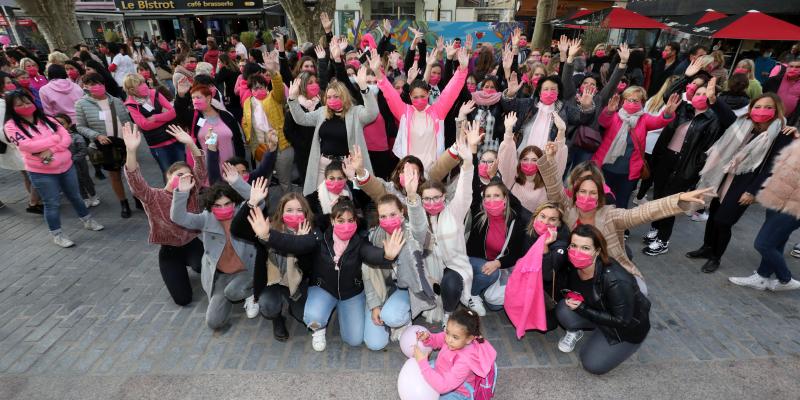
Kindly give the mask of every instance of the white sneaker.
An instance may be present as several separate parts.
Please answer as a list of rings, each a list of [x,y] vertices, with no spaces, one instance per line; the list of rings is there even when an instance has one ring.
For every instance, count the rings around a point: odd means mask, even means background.
[[[745,277],[728,277],[729,281],[734,284],[740,286],[749,287],[758,290],[766,290],[769,284],[769,279],[762,277],[758,274],[754,272],[752,275]]]
[[[633,198],[633,203],[637,205],[642,205],[648,202],[647,196],[645,196],[641,199],[639,199],[636,197]]]
[[[411,322],[409,322],[409,323],[403,326],[396,328],[391,328],[391,333],[390,340],[393,342],[398,342],[403,333],[407,328],[411,326]]]
[[[252,319],[258,316],[260,309],[259,303],[255,302],[254,295],[252,295],[245,299],[244,308],[248,319]]]
[[[643,237],[643,241],[648,244],[653,242],[657,240],[658,234],[658,229],[656,229],[652,227],[650,227],[648,232]]]
[[[315,351],[320,352],[324,351],[326,347],[326,329],[322,328],[317,330],[312,333],[312,346]]]
[[[64,248],[68,248],[74,246],[74,242],[70,240],[67,236],[62,233],[57,234],[53,235],[53,242],[57,245]]]
[[[785,284],[776,279],[773,279],[769,281],[767,288],[772,291],[784,291],[795,290],[800,289],[800,281],[793,279],[786,283]]]
[[[644,254],[651,256],[656,256],[662,254],[667,253],[669,249],[669,242],[663,242],[659,239],[655,239],[646,247],[642,250]]]
[[[92,231],[99,231],[104,229],[104,226],[100,224],[95,220],[92,218],[90,218],[84,221],[84,225],[85,229]]]
[[[90,199],[84,199],[84,204],[86,208],[90,208],[91,207],[91,203]]]
[[[479,296],[471,296],[468,302],[468,307],[473,311],[478,314],[478,316],[482,317],[486,315],[486,311],[483,303],[483,299]]]
[[[88,205],[88,207],[96,207],[100,204],[100,200],[98,196],[95,195],[87,199]]]
[[[790,253],[792,257],[799,258],[800,258],[800,243],[796,244],[795,245]]]
[[[568,353],[573,351],[577,342],[585,335],[581,329],[577,331],[567,331],[565,336],[558,341],[558,349],[564,353]]]
[[[709,216],[707,212],[703,213],[694,212],[693,214],[692,212],[691,220],[695,222],[703,222],[708,220]]]

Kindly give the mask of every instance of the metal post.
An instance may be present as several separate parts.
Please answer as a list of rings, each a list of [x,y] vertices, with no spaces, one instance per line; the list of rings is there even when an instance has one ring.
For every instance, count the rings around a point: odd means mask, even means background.
[[[18,45],[23,45],[21,38],[17,32],[15,26],[15,22],[10,18],[10,14],[6,11],[6,6],[1,6],[0,9],[2,9],[2,13],[6,21],[7,22],[12,33],[15,41]]]
[[[729,74],[728,78],[730,78],[733,74],[734,69],[735,69],[738,56],[740,53],[742,46],[744,40],[740,40],[740,42],[736,52],[732,61],[731,67],[729,70]]]

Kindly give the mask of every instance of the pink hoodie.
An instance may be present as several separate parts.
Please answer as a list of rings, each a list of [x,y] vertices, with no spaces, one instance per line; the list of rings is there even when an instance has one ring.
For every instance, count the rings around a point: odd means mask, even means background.
[[[84,96],[83,90],[76,84],[68,79],[54,79],[39,89],[42,108],[45,114],[53,116],[60,113],[65,113],[74,121],[76,117],[75,108],[75,103]]]
[[[482,344],[475,340],[470,344],[459,350],[450,350],[445,343],[445,332],[431,334],[424,344],[434,349],[441,349],[436,357],[435,367],[430,366],[429,361],[425,359],[418,361],[423,376],[428,384],[440,394],[444,394],[455,391],[467,397],[471,396],[464,386],[464,383],[469,383],[473,388],[477,387],[480,378],[486,377],[493,367],[496,359],[496,351],[485,338]]]
[[[23,156],[26,171],[35,173],[48,174],[60,174],[69,170],[72,165],[72,155],[69,149],[72,139],[70,133],[52,118],[51,121],[58,127],[54,133],[43,121],[39,121],[35,130],[27,126],[24,133],[13,120],[8,120],[4,126],[8,142],[14,144]],[[52,150],[52,159],[48,164],[44,164],[36,154],[46,150]]]

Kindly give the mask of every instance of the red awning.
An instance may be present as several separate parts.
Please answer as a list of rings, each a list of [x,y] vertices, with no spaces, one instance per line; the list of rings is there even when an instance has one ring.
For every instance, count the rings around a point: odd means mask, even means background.
[[[706,24],[713,21],[727,17],[728,15],[724,13],[716,11],[712,9],[708,9],[710,10],[706,10],[705,14],[698,19],[695,23],[695,25],[699,25]]]
[[[782,20],[754,10],[750,11],[714,21],[697,28],[694,31],[699,34],[710,34],[711,38],[728,39],[790,41],[795,41],[800,40],[800,27]]]
[[[600,25],[610,29],[668,29],[667,26],[653,19],[623,8],[615,7],[601,10],[563,21],[563,24],[567,26],[573,25],[580,26]]]

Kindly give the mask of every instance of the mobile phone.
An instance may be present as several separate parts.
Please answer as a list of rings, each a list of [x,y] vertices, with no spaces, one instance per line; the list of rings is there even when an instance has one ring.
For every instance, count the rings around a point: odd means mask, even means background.
[[[212,132],[207,138],[205,142],[206,145],[216,145],[217,143],[217,134]]]
[[[582,294],[578,292],[567,289],[563,289],[562,288],[561,293],[565,299],[569,299],[581,302],[585,301],[584,300],[584,298]]]

